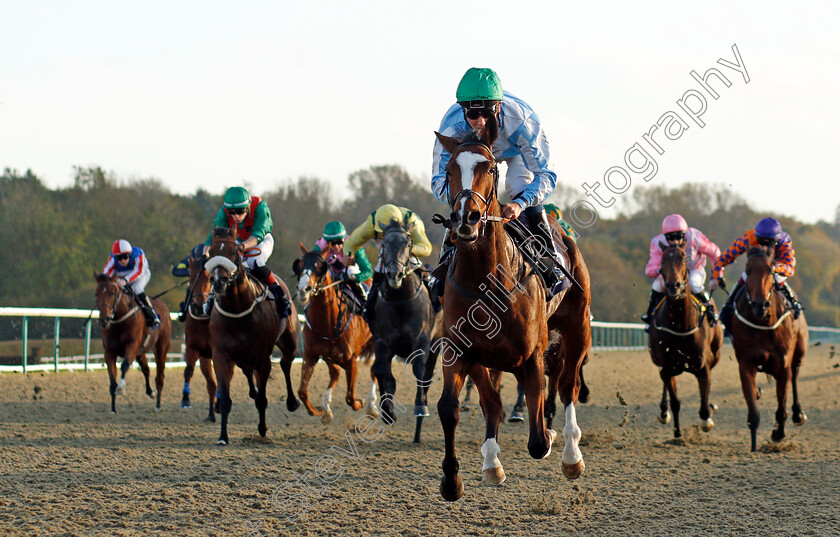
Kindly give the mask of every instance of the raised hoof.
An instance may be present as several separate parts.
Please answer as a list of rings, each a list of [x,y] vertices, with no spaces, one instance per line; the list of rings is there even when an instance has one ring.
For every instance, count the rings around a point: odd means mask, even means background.
[[[462,480],[458,474],[451,479],[447,479],[445,475],[441,481],[440,491],[443,498],[447,501],[458,501],[463,495],[463,487]]]
[[[156,390],[152,389],[148,390],[147,389],[146,393],[149,398],[153,399],[155,398],[157,394]]]
[[[326,410],[328,411],[323,412],[320,417],[323,424],[330,424],[333,418],[333,414],[330,410]]]
[[[126,382],[124,379],[120,379],[114,393],[116,395],[125,395],[126,393]]]
[[[660,415],[658,418],[659,422],[663,424],[667,424],[670,423],[672,416],[670,412],[670,410],[663,415]]]
[[[506,477],[505,473],[502,467],[491,468],[483,471],[482,483],[488,485],[499,485],[505,481]]]
[[[428,407],[425,405],[415,405],[414,413],[414,417],[426,417],[430,415],[429,412]]]
[[[557,435],[556,431],[552,429],[547,429],[548,438],[547,445],[548,443],[548,448],[546,452],[543,456],[542,459],[546,458],[551,454],[552,448],[553,443]]]
[[[793,421],[794,425],[799,426],[800,426],[804,425],[807,421],[807,416],[803,411],[799,416],[795,415],[793,417]]]
[[[215,416],[209,415],[206,418],[205,416],[204,422],[209,423],[215,423],[216,421]]]
[[[562,471],[564,476],[569,480],[573,480],[579,478],[585,470],[585,465],[582,459],[578,463],[571,465],[567,465],[564,461],[562,464]]]
[[[218,446],[226,446],[228,443],[228,441],[223,439],[219,439],[216,444]]]
[[[192,408],[191,403],[189,400],[182,400],[180,406],[181,409],[188,409]]]
[[[710,418],[702,421],[700,426],[702,431],[707,432],[711,431],[714,426],[714,421]]]
[[[466,402],[465,402],[461,404],[460,409],[460,410],[464,412],[468,412],[471,411],[471,407],[470,403]]]
[[[524,417],[521,410],[515,407],[512,411],[507,421],[512,423],[515,422],[520,422],[524,421]]]
[[[715,414],[718,410],[718,406],[716,404],[710,403],[709,406],[711,413],[711,414]]]
[[[297,399],[291,398],[287,398],[286,402],[287,410],[291,412],[295,412],[300,406],[300,404]]]

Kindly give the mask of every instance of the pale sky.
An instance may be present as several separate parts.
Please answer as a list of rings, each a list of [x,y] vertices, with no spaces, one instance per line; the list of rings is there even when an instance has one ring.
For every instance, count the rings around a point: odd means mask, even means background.
[[[426,182],[430,175],[434,134],[465,69],[475,66],[495,68],[505,88],[529,103],[542,118],[560,183],[573,187],[587,200],[581,183],[602,182],[599,192],[605,199],[604,174],[613,166],[625,167],[624,154],[637,142],[655,157],[659,170],[648,184],[674,187],[686,182],[723,183],[767,213],[795,216],[803,221],[832,220],[840,199],[836,159],[840,154],[840,44],[837,3],[703,2],[566,2],[310,1],[198,2],[28,1],[6,0],[0,4],[0,168],[31,169],[51,187],[71,185],[74,165],[98,166],[122,179],[155,177],[174,192],[190,194],[200,187],[215,193],[244,182],[257,194],[304,175],[330,181],[336,196],[346,195],[348,174],[372,165],[399,164]],[[669,110],[685,115],[676,102],[687,90],[699,90],[707,102],[702,128],[692,121],[676,141],[654,134],[665,154],[657,155],[642,137]],[[731,87],[711,81],[720,98],[711,99],[689,74],[693,69],[701,75],[714,66],[730,80]],[[716,60],[736,61],[732,48],[736,44],[750,81]],[[627,195],[645,180],[630,172],[631,182]],[[614,213],[597,205],[600,216]]]

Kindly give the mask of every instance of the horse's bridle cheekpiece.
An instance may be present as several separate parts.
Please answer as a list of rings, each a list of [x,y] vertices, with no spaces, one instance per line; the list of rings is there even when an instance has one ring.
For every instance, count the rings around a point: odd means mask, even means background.
[[[473,189],[463,188],[455,197],[449,201],[450,208],[454,210],[456,204],[463,198],[467,198],[477,203],[480,202],[484,205],[484,209],[479,220],[482,225],[488,221],[505,221],[503,217],[488,215],[490,208],[490,201]],[[498,165],[492,153],[492,149],[485,144],[480,142],[471,141],[460,144],[455,151],[456,152],[463,147],[476,146],[480,147],[487,151],[490,157],[491,166],[490,171],[494,179],[493,187],[490,196],[491,200],[497,198],[499,175]],[[452,190],[448,188],[448,193]]]

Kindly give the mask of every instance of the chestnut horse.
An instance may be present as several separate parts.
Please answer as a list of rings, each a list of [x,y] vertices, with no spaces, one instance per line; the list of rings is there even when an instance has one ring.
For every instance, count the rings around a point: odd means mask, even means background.
[[[298,405],[291,388],[290,372],[296,348],[299,324],[294,306],[290,315],[280,321],[274,301],[267,299],[269,290],[246,272],[236,240],[235,229],[216,227],[213,232],[211,245],[205,267],[209,274],[212,287],[216,295],[209,323],[210,345],[219,389],[221,428],[218,445],[228,445],[227,422],[231,406],[230,383],[235,365],[240,367],[249,379],[255,373],[255,405],[259,414],[258,433],[264,438],[266,434],[265,411],[267,405],[266,388],[272,366],[271,353],[275,344],[282,353],[280,365],[285,377],[287,390],[287,408],[293,412]],[[290,300],[289,294],[282,280],[277,280]]]
[[[797,319],[776,287],[772,262],[773,248],[754,247],[749,250],[745,272],[747,276],[745,289],[736,300],[732,326],[732,341],[738,363],[742,388],[748,409],[748,421],[751,437],[751,451],[756,451],[756,436],[760,418],[756,403],[757,398],[756,373],[761,371],[776,378],[778,407],[776,413],[776,426],[770,438],[776,443],[785,437],[784,427],[787,416],[785,406],[788,388],[791,384],[793,397],[792,418],[795,425],[803,425],[808,418],[800,407],[797,381],[800,366],[808,345],[809,335],[804,313]]]
[[[649,332],[649,349],[652,361],[658,367],[663,384],[659,421],[666,425],[674,415],[674,438],[681,438],[682,434],[679,423],[680,401],[677,394],[676,376],[687,371],[697,378],[700,394],[700,406],[699,415],[702,421],[701,428],[708,433],[714,425],[711,416],[717,407],[709,403],[711,369],[718,363],[723,339],[723,331],[719,324],[713,327],[709,323],[705,308],[688,289],[688,275],[685,245],[673,246],[659,243],[662,253],[661,272],[667,297],[655,309]],[[667,408],[670,396],[670,414]]]
[[[486,422],[485,440],[482,446],[483,482],[494,484],[504,482],[505,476],[499,457],[498,430],[502,417],[501,399],[491,382],[488,368],[512,372],[525,391],[529,414],[530,437],[527,449],[533,458],[544,458],[549,454],[556,433],[546,427],[544,374],[548,374],[551,385],[557,387],[565,409],[564,446],[561,469],[568,479],[578,478],[585,468],[579,445],[581,433],[574,413],[580,387],[580,370],[591,342],[589,318],[590,295],[588,270],[576,245],[563,231],[555,230],[569,261],[570,272],[581,286],[562,291],[547,302],[544,284],[505,231],[497,198],[498,168],[491,149],[494,137],[486,135],[464,142],[436,133],[438,139],[451,157],[446,169],[451,213],[450,238],[455,245],[454,259],[450,262],[444,294],[444,352],[443,359],[444,383],[438,409],[445,436],[445,452],[441,493],[444,499],[454,502],[464,494],[455,451],[455,432],[460,416],[458,395],[468,374],[475,383]],[[559,332],[562,348],[546,355],[550,333]],[[498,132],[492,116],[483,132]]]
[[[172,326],[168,308],[161,300],[155,298],[151,300],[160,318],[160,326],[156,329],[150,330],[130,288],[121,286],[117,277],[93,273],[97,284],[95,291],[96,306],[99,311],[99,321],[104,352],[104,357],[110,378],[111,412],[116,413],[115,399],[117,395],[125,395],[125,376],[132,362],[136,358],[146,382],[146,394],[151,398],[156,398],[155,411],[161,411],[161,393],[163,387],[166,357],[170,346]],[[153,349],[156,364],[155,391],[150,387],[150,370],[145,354],[149,349]],[[116,360],[118,356],[123,357],[120,380],[117,382]]]
[[[331,408],[332,392],[340,376],[340,368],[344,370],[347,383],[346,403],[355,411],[359,409],[366,403],[356,398],[355,387],[358,370],[357,359],[361,356],[369,357],[373,351],[373,338],[367,324],[359,314],[353,312],[353,307],[339,289],[340,280],[333,281],[331,272],[321,251],[309,251],[300,243],[303,258],[294,261],[293,270],[298,280],[297,295],[304,304],[305,325],[303,329],[303,362],[298,395],[310,415],[320,416],[323,423],[329,423],[333,416]],[[320,358],[324,359],[329,371],[330,379],[327,390],[322,396],[322,407],[313,407],[309,401],[308,386],[315,366]],[[365,410],[375,416],[376,387],[371,370],[371,387]]]
[[[211,288],[209,276],[204,267],[204,258],[200,255],[201,250],[194,250],[188,258],[189,270],[189,298],[186,308],[186,318],[184,324],[185,346],[185,357],[186,367],[184,373],[185,384],[182,393],[181,408],[191,408],[190,395],[190,381],[193,375],[196,361],[200,361],[200,369],[206,381],[206,388],[209,400],[209,409],[205,422],[215,422],[215,414],[214,410],[217,387],[213,370],[212,355],[209,332],[209,316],[205,315],[203,308]]]

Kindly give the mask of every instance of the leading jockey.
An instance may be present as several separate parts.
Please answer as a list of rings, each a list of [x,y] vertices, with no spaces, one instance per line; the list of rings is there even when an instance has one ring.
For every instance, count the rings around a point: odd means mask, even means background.
[[[235,228],[237,235],[236,243],[240,251],[246,253],[252,249],[258,249],[259,253],[255,256],[243,257],[243,262],[250,270],[250,274],[266,286],[274,298],[278,315],[281,320],[291,313],[291,304],[266,262],[273,251],[274,241],[272,234],[273,223],[268,205],[257,196],[250,196],[245,188],[237,186],[228,188],[223,199],[223,205],[218,212],[214,222],[215,227],[224,227]],[[205,305],[205,313],[209,314],[215,295],[211,292]],[[212,240],[212,231],[204,243],[204,256],[209,251]]]
[[[132,247],[127,240],[119,239],[113,243],[110,256],[101,272],[111,278],[115,275],[122,280],[121,284],[130,287],[149,327],[154,330],[160,326],[160,318],[155,310],[151,301],[144,291],[145,287],[150,280],[151,274],[148,261],[143,250],[138,247]]]
[[[430,255],[432,251],[432,246],[426,234],[423,222],[416,214],[404,207],[398,207],[392,204],[385,204],[369,215],[362,224],[355,229],[347,239],[344,246],[344,252],[357,252],[370,240],[374,240],[377,248],[380,248],[384,229],[394,223],[400,223],[410,228],[411,248],[411,255],[410,262],[412,267],[421,267],[422,265],[418,258]],[[363,315],[368,324],[372,324],[375,305],[379,288],[384,277],[384,271],[381,254],[374,270],[373,280],[364,309]],[[351,260],[354,254],[346,254]]]
[[[750,248],[760,246],[774,248],[772,263],[776,287],[790,304],[795,318],[799,317],[802,307],[787,282],[787,278],[794,275],[796,261],[794,250],[790,236],[782,230],[780,223],[774,218],[766,217],[759,221],[755,228],[746,232],[735,240],[729,248],[719,256],[715,262],[709,287],[710,292],[716,289],[723,277],[724,267],[734,262],[737,257]],[[731,316],[734,310],[734,300],[737,295],[736,291],[746,282],[746,273],[743,273],[733,288],[726,303],[721,311],[720,317],[726,329],[727,335],[731,335]]]
[[[445,136],[461,139],[472,133],[481,134],[491,116],[495,116],[499,131],[491,150],[496,161],[507,163],[505,186],[512,201],[501,207],[502,216],[511,220],[517,219],[523,211],[530,229],[554,261],[554,268],[546,276],[548,292],[547,297],[554,296],[552,290],[561,283],[564,276],[559,266],[561,257],[552,240],[552,229],[547,219],[542,202],[555,188],[557,178],[551,163],[549,145],[536,112],[525,102],[503,89],[498,75],[490,68],[470,68],[463,76],[456,90],[456,103],[450,107],[441,121],[439,132]],[[442,202],[449,203],[446,168],[451,156],[437,139],[434,147],[431,185],[434,195]],[[447,235],[442,248],[440,264],[433,274],[432,284],[437,294],[442,296],[445,271],[453,249]]]
[[[363,248],[355,250],[352,256],[345,254],[343,249],[347,236],[346,228],[341,221],[332,221],[325,225],[322,236],[315,244],[314,251],[323,253],[325,261],[335,274],[342,276],[345,282],[358,301],[359,305],[363,307],[367,301],[367,288],[365,282],[370,279],[374,272]]]
[[[672,214],[665,217],[662,223],[662,233],[654,237],[650,243],[650,257],[645,269],[646,276],[655,279],[652,285],[649,304],[646,312],[640,319],[649,326],[655,306],[666,296],[663,286],[663,279],[660,273],[663,250],[659,244],[674,246],[684,245],[688,272],[688,284],[692,293],[699,302],[705,306],[710,325],[714,326],[716,322],[714,307],[709,301],[709,297],[704,290],[706,275],[705,269],[707,258],[713,263],[720,256],[720,249],[718,245],[711,241],[699,230],[688,226],[686,221],[680,214]]]

